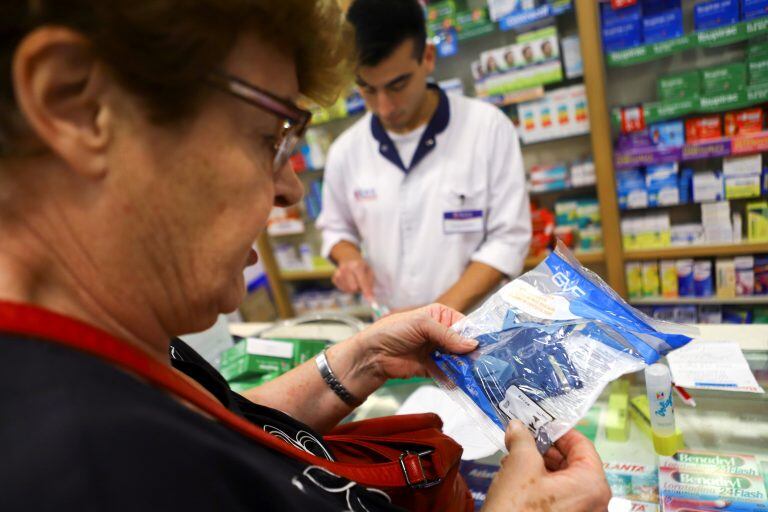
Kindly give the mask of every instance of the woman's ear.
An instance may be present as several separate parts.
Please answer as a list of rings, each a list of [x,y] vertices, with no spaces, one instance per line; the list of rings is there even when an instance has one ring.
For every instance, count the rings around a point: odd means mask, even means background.
[[[36,29],[25,37],[16,49],[12,70],[14,90],[21,112],[37,136],[74,171],[88,177],[101,178],[106,172],[106,154],[113,127],[111,123],[112,113],[107,104],[107,90],[112,80],[105,67],[96,58],[89,41],[77,32],[63,27],[46,26]]]

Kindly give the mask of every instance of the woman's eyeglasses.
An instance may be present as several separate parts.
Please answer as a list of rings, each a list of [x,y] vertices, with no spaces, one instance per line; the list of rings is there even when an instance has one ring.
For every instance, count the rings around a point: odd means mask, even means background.
[[[301,139],[311,118],[311,113],[298,107],[291,103],[240,79],[223,73],[213,73],[208,78],[208,84],[239,99],[270,113],[281,119],[280,131],[274,147],[275,153],[273,164],[273,170],[275,174],[285,165]]]

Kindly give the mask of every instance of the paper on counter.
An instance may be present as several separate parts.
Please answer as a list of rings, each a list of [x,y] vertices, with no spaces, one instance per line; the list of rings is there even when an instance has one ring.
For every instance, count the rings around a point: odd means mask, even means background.
[[[764,393],[763,389],[759,386],[737,342],[702,342],[688,345],[668,354],[667,358],[675,385],[695,389],[705,389]]]
[[[452,438],[463,447],[462,460],[477,460],[494,454],[499,450],[475,424],[464,410],[442,391],[434,386],[422,386],[409,396],[397,412],[397,414],[436,413],[443,422],[443,432]]]

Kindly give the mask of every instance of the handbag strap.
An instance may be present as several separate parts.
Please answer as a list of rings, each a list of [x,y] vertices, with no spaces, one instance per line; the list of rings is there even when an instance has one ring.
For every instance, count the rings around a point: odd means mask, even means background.
[[[34,306],[0,301],[0,332],[19,334],[37,340],[66,346],[97,357],[143,378],[156,387],[164,389],[199,409],[234,431],[274,450],[311,465],[319,466],[364,486],[393,488],[409,486],[416,488],[429,486],[439,482],[440,478],[428,475],[428,469],[422,463],[422,458],[433,451],[413,452],[405,451],[398,461],[370,464],[355,464],[330,461],[299,449],[269,434],[257,426],[227,409],[221,403],[195,387],[166,365],[150,356],[142,350],[98,329],[78,321]]]

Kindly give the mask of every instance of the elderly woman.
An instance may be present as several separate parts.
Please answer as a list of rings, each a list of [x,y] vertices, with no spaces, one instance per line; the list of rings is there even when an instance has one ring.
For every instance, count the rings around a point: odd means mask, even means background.
[[[303,188],[286,162],[309,118],[294,102],[302,95],[323,103],[333,99],[344,66],[342,17],[332,2],[297,0],[110,0],[4,0],[0,9],[0,287],[0,507],[4,510],[393,510],[385,495],[337,478],[330,484],[305,472],[307,465],[235,432],[188,401],[153,385],[141,376],[91,354],[61,344],[66,340],[108,345],[118,354],[139,353],[182,377],[198,391],[248,421],[321,456],[328,452],[320,437],[389,378],[423,375],[428,352],[434,347],[464,353],[476,345],[448,329],[459,314],[439,305],[388,318],[327,351],[325,365],[336,379],[334,387],[313,361],[243,396],[233,393],[215,370],[174,336],[208,328],[219,313],[235,310],[244,293],[242,269],[257,260],[251,244],[263,230],[271,207],[297,203]],[[605,507],[607,494],[599,460],[588,441],[571,432],[545,460],[521,424],[513,423],[506,437],[510,451],[488,496],[488,510],[598,510]],[[356,488],[356,503],[347,502],[348,489]]]

